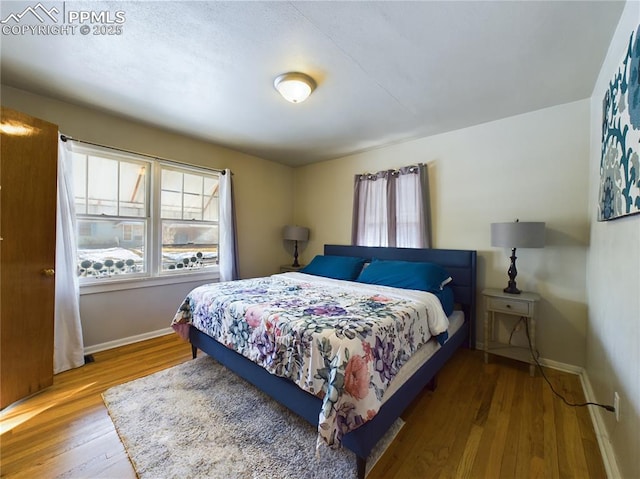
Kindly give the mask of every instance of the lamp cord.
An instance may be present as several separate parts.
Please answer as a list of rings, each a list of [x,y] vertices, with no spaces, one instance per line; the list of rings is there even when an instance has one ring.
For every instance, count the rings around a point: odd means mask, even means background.
[[[601,407],[611,412],[615,412],[615,408],[611,405],[607,405],[595,402],[573,403],[568,401],[564,396],[557,392],[546,375],[538,359],[539,355],[539,352],[533,348],[529,331],[529,322],[525,319],[524,321],[526,334],[530,351],[533,359],[542,376],[550,387],[551,391],[567,405],[573,407],[584,407],[590,405]]]
[[[518,326],[524,321],[526,324],[526,318],[524,317],[520,317],[519,321],[514,325],[510,333],[509,340],[508,344],[511,345],[513,336],[516,331],[517,329],[518,331]]]

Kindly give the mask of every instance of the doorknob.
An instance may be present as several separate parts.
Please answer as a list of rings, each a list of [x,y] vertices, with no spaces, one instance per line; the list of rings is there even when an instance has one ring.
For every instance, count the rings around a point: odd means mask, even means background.
[[[56,271],[52,268],[46,268],[48,269],[44,269],[42,272],[44,275],[49,277],[54,276],[55,272]]]

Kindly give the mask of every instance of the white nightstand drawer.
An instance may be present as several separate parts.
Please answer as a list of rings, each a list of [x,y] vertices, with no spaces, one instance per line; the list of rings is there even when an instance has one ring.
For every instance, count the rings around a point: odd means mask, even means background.
[[[495,311],[502,311],[508,313],[517,314],[521,314],[525,316],[530,316],[532,313],[529,308],[530,308],[531,304],[530,302],[521,301],[503,298],[496,298],[488,297],[488,309]]]

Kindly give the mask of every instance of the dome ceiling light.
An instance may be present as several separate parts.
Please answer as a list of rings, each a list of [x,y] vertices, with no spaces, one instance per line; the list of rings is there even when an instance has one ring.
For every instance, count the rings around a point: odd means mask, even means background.
[[[279,75],[274,82],[274,86],[283,97],[288,101],[294,103],[300,103],[307,99],[312,92],[316,87],[316,82],[309,76],[303,73],[297,72],[290,72]]]

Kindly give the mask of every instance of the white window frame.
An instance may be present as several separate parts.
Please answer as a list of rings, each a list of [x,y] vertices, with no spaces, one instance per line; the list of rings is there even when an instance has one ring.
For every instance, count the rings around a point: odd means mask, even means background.
[[[219,176],[220,172],[216,170],[157,159],[131,153],[114,152],[110,149],[101,147],[80,145],[76,143],[72,147],[72,152],[88,155],[99,156],[112,159],[129,160],[136,162],[144,162],[150,166],[150,172],[147,178],[149,183],[147,192],[148,209],[146,233],[146,242],[148,253],[145,258],[145,273],[133,273],[120,276],[102,277],[79,277],[80,295],[183,283],[209,281],[217,281],[219,277],[219,266],[215,265],[199,270],[185,270],[161,271],[162,231],[161,205],[160,201],[161,187],[161,173],[163,167],[204,176]],[[91,217],[76,213],[76,219]],[[103,216],[106,220],[112,216]],[[143,218],[131,218],[137,220]]]

